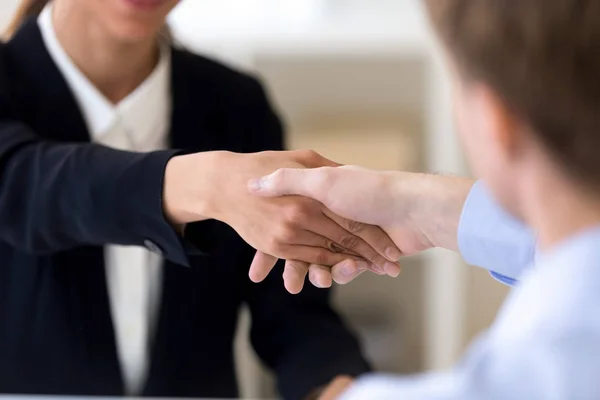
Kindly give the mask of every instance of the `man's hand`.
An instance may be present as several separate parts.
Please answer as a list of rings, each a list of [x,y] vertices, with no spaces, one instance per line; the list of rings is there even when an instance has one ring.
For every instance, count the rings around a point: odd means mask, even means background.
[[[457,229],[464,202],[474,182],[470,180],[452,177],[401,172],[382,172],[353,167],[326,167],[314,169],[281,169],[270,175],[250,182],[250,189],[257,195],[273,197],[291,195],[301,195],[317,200],[337,215],[347,219],[369,224],[381,226],[405,255],[411,255],[433,247],[442,247],[455,250],[457,246]],[[339,283],[347,282],[340,274],[339,265],[331,269],[334,280]]]
[[[333,382],[328,385],[318,398],[318,400],[337,400],[350,388],[354,381],[351,377],[342,376],[336,378]]]

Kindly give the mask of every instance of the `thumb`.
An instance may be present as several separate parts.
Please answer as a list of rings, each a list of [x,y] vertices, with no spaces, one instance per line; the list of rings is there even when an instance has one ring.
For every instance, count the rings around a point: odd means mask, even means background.
[[[310,168],[327,167],[342,167],[343,165],[327,158],[317,153],[315,158],[316,158],[314,165],[306,165]]]
[[[257,179],[253,179],[248,182],[248,190],[252,193],[268,197],[275,197],[287,195],[293,195],[310,196],[310,183],[313,171],[308,169],[289,169],[280,169],[269,175]]]

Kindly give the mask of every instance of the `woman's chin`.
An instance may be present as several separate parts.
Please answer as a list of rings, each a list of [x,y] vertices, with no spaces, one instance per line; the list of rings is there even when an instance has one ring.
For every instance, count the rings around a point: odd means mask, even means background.
[[[110,30],[114,36],[120,41],[124,43],[133,43],[142,42],[148,39],[156,37],[156,36],[164,26],[164,22],[159,20],[156,24],[136,23],[129,21],[127,23],[121,24],[113,24]]]
[[[146,38],[155,36],[164,26],[166,19],[171,10],[178,4],[179,0],[115,0],[118,5],[112,17],[106,23],[111,25],[111,30],[121,38],[126,41],[138,41]]]

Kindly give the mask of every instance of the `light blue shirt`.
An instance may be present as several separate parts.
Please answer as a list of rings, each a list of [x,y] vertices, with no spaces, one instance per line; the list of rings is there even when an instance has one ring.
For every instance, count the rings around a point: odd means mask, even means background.
[[[465,203],[458,230],[458,243],[461,254],[467,263],[490,270],[495,278],[506,284],[513,285],[527,267],[533,263],[536,249],[536,241],[534,233],[525,225],[503,210],[499,204],[495,201],[481,182],[477,182],[472,189]]]
[[[600,400],[600,245],[600,227],[573,237],[549,252],[535,255],[535,238],[528,230],[501,210],[490,198],[482,185],[478,184],[473,189],[467,201],[460,225],[459,246],[464,257],[470,263],[494,270],[499,274],[518,281],[490,329],[472,346],[463,360],[453,370],[443,373],[404,378],[377,376],[360,378],[350,391],[343,396],[341,400],[405,400],[478,400],[482,399],[501,400],[509,399],[544,400]]]

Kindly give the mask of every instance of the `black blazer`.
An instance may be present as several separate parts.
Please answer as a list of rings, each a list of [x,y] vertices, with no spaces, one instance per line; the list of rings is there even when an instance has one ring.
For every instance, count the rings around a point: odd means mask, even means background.
[[[368,370],[356,340],[329,306],[329,291],[307,287],[300,296],[287,295],[277,271],[263,284],[253,285],[246,276],[254,252],[228,226],[212,220],[188,226],[185,240],[176,234],[163,216],[161,201],[164,165],[177,151],[161,151],[145,154],[123,152],[88,143],[90,138],[72,93],[45,48],[36,22],[30,19],[10,42],[0,45],[0,393],[118,395],[124,394],[107,294],[102,244],[144,245],[165,255],[162,305],[152,351],[152,360],[148,382],[143,393],[147,396],[235,397],[237,393],[232,344],[241,304],[249,304],[253,318],[251,340],[259,356],[277,375],[279,389],[285,398],[298,399],[338,374],[360,374]],[[197,151],[222,150],[249,152],[282,148],[282,127],[257,80],[185,51],[172,51],[173,112],[170,138],[174,148]]]

